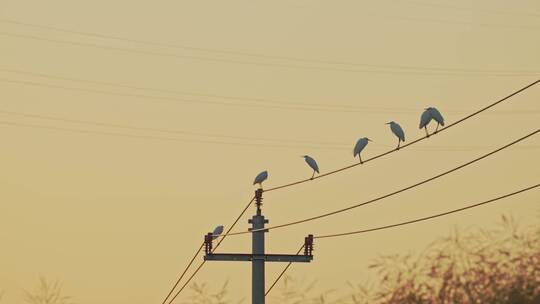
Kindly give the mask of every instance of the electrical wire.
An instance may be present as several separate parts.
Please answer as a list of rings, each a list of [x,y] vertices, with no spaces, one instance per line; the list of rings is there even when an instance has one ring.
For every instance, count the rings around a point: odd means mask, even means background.
[[[343,150],[349,146],[342,143],[334,142],[321,142],[299,139],[258,138],[254,137],[207,133],[169,129],[163,129],[147,127],[143,127],[113,123],[108,123],[68,118],[43,115],[34,114],[4,110],[0,109],[0,114],[39,119],[71,123],[92,125],[102,127],[110,127],[117,128],[140,131],[146,131],[162,133],[178,134],[192,136],[198,136],[220,138],[269,142],[278,143],[284,143],[289,145],[278,145],[262,143],[239,143],[249,145],[264,145],[261,147],[282,148],[298,148],[321,149]],[[414,150],[421,151],[437,152],[440,151],[472,151],[482,149],[488,149],[491,147],[483,146],[431,146],[423,149],[419,148]],[[228,142],[215,141],[215,142],[210,141],[201,143],[216,144],[229,144]],[[37,125],[26,125],[24,124],[20,126],[47,128],[49,126]],[[120,133],[108,133],[104,135],[126,136],[126,134]],[[168,138],[152,137],[152,139],[167,140],[174,140],[177,138]],[[296,143],[306,143],[318,146],[290,145]],[[521,148],[534,149],[538,149],[540,146],[529,146]],[[188,142],[194,139],[177,139]],[[80,131],[80,129],[68,129],[74,132]],[[195,139],[194,143],[200,143]],[[235,141],[231,144],[237,144]],[[81,130],[84,131],[91,131],[89,130]]]
[[[390,193],[382,195],[370,200],[360,203],[351,206],[304,219],[291,222],[274,226],[266,227],[263,229],[255,229],[247,231],[236,232],[228,235],[237,235],[250,234],[254,232],[274,230],[275,229],[291,226],[312,221],[331,216],[348,211],[363,206],[374,203],[381,200],[401,193],[432,181],[466,167],[486,158],[503,150],[514,145],[539,133],[540,129],[536,130],[501,147],[465,163],[436,175]]]
[[[185,268],[182,273],[173,286],[163,301],[162,304],[165,304],[168,298],[169,298],[176,288],[191,266],[201,251],[204,246],[204,242],[203,242],[196,252],[193,257]]]
[[[216,141],[210,140],[188,139],[173,137],[165,137],[149,135],[131,134],[114,132],[80,129],[68,128],[34,124],[30,124],[7,121],[0,121],[0,125],[6,125],[20,127],[68,132],[74,133],[91,134],[122,137],[141,139],[145,139],[165,141],[180,142],[207,144],[215,144],[233,146],[255,147],[274,148],[281,148],[296,149],[300,148],[321,149],[336,149],[332,147],[316,146],[281,145],[277,144],[251,143],[238,142]]]
[[[282,271],[271,285],[265,293],[265,297],[268,295],[278,282],[285,273],[290,267],[292,264],[292,262],[288,262],[288,263],[284,268]],[[299,249],[296,254],[298,256],[303,249],[305,245],[303,244]]]
[[[440,217],[470,209],[491,203],[528,191],[532,190],[540,186],[540,183],[532,186],[528,187],[494,198],[478,203],[449,211],[429,216],[407,221],[389,225],[366,229],[334,234],[330,234],[324,235],[314,236],[314,239],[319,239],[339,237],[359,234],[372,232],[380,230],[388,229],[411,224],[428,220]],[[285,274],[292,264],[291,262],[287,264],[279,275],[274,281],[271,286],[265,294],[265,296],[269,294],[272,289],[278,282],[284,274]],[[299,254],[304,245],[302,247],[297,254]]]
[[[266,59],[283,60],[296,62],[322,64],[358,67],[363,67],[391,69],[420,70],[435,71],[481,72],[515,72],[517,71],[494,70],[445,68],[397,65],[378,64],[356,63],[334,60],[308,59],[299,57],[262,54],[249,52],[197,47],[178,44],[157,42],[123,37],[113,35],[67,29],[53,26],[35,24],[8,19],[0,19],[0,22],[14,24],[21,26],[31,27],[79,35],[134,43],[179,49],[185,50],[211,53],[246,56]]]
[[[0,79],[0,82],[11,83],[32,86],[66,90],[101,94],[115,96],[130,97],[155,100],[176,102],[198,104],[221,105],[225,106],[244,107],[250,108],[273,109],[298,110],[305,111],[336,112],[342,112],[344,111],[331,109],[293,106],[266,105],[258,104],[235,103],[219,101],[215,101],[195,99],[188,99],[175,97],[157,96],[139,94],[114,92],[102,90],[82,88],[36,82],[7,79]],[[353,109],[348,112],[355,112]]]
[[[183,55],[173,53],[150,51],[137,49],[109,46],[92,43],[47,38],[33,35],[11,33],[9,32],[0,32],[0,35],[15,38],[50,42],[51,43],[72,45],[82,47],[87,47],[129,53],[156,56],[177,58],[203,61],[254,66],[291,69],[302,70],[318,70],[344,72],[379,74],[402,75],[446,76],[483,76],[504,77],[527,76],[533,76],[538,74],[537,72],[517,73],[469,73],[447,72],[413,71],[393,70],[356,69],[350,68],[299,65],[295,65],[279,63],[262,62],[246,61],[234,59],[218,58],[214,58],[201,56]]]
[[[251,205],[255,199],[255,196],[253,196],[245,207],[235,220],[229,227],[225,233],[221,238],[214,248],[212,249],[212,253],[217,249],[229,234],[247,210]],[[168,303],[171,304],[179,295],[191,281],[205,264],[207,260],[203,260],[198,266],[192,274],[170,300]],[[167,299],[173,291],[171,290]],[[178,282],[175,286],[175,289],[178,284]],[[186,270],[187,272],[187,267]]]
[[[346,145],[336,142],[321,142],[298,139],[290,139],[266,138],[243,136],[220,134],[205,133],[181,130],[165,129],[147,127],[143,127],[113,123],[98,122],[94,121],[75,119],[26,113],[11,111],[0,109],[0,114],[12,115],[15,116],[33,118],[64,122],[71,123],[93,125],[103,127],[109,127],[141,131],[146,131],[194,136],[210,137],[231,139],[244,140],[261,141],[285,143],[291,144],[292,143],[303,143],[319,145],[329,145],[329,147],[338,148],[342,148]]]
[[[222,141],[205,140],[170,137],[164,137],[149,135],[132,134],[104,131],[58,127],[38,124],[30,124],[7,121],[0,121],[0,125],[48,130],[73,133],[90,134],[130,138],[155,140],[202,144],[233,146],[239,146],[276,149],[292,149],[296,150],[301,149],[326,150],[343,150],[345,146],[320,145],[316,146],[308,145],[293,145],[269,143],[230,142]],[[457,147],[449,146],[435,146],[437,147],[415,148],[413,150],[421,152],[464,152],[489,149],[491,148],[487,146],[461,146]],[[521,146],[521,149],[531,150],[540,149],[539,145]]]
[[[322,174],[309,178],[274,187],[264,190],[264,192],[268,192],[290,187],[305,183],[311,181],[315,180],[347,170],[357,166],[374,160],[385,156],[415,144],[432,136],[439,133],[444,131],[469,119],[501,103],[522,92],[539,83],[540,80],[537,80],[524,87],[472,113],[454,122],[439,130],[433,134],[424,136],[406,144],[402,145],[399,150],[397,149],[390,150],[381,154],[372,157],[365,160],[361,163],[357,163],[347,166]]]
[[[540,187],[540,183],[532,186],[527,187],[517,191],[510,193],[478,203],[470,205],[460,208],[445,212],[444,212],[429,216],[398,223],[389,225],[366,229],[332,234],[314,236],[314,239],[318,239],[331,238],[352,235],[360,234],[402,226],[424,221],[440,217],[459,212],[481,206],[509,197]]]
[[[509,15],[514,15],[524,17],[522,16],[529,17],[536,17],[536,18],[540,17],[540,14],[537,14],[528,12],[504,11],[500,10],[486,9],[482,9],[466,7],[454,6],[445,4],[437,3],[414,1],[405,0],[407,1],[400,1],[401,3],[409,5],[423,6],[439,8],[455,10],[461,11],[478,12],[486,14]]]
[[[55,75],[20,70],[16,69],[0,67],[0,71],[57,80],[62,80],[100,85],[110,86],[122,88],[160,92],[184,95],[200,96],[214,98],[228,99],[246,101],[253,101],[265,104],[274,104],[286,106],[310,107],[319,108],[324,111],[329,110],[348,113],[352,111],[366,113],[403,114],[412,114],[417,115],[418,109],[414,108],[381,107],[365,106],[360,106],[348,104],[336,104],[310,103],[271,99],[256,97],[248,97],[230,96],[196,92],[187,92],[157,88],[136,86],[123,83],[115,83],[103,81],[85,79]],[[525,110],[510,110],[496,112],[492,114],[535,114],[540,112],[539,110],[527,109]],[[445,112],[459,114],[469,110],[452,110],[446,109]],[[107,92],[100,92],[104,94]]]

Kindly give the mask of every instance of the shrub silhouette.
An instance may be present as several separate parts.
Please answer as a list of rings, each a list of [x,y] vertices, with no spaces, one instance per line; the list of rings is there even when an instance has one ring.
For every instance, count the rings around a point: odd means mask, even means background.
[[[537,229],[521,232],[513,219],[503,216],[500,229],[490,231],[478,230],[462,235],[456,231],[451,236],[437,241],[430,245],[422,254],[415,258],[409,255],[397,256],[384,256],[369,267],[376,270],[379,276],[380,287],[376,294],[377,303],[431,303],[435,304],[456,303],[482,303],[505,304],[516,303],[525,304],[540,303],[540,234]]]
[[[59,281],[55,281],[54,283],[50,283],[43,277],[41,277],[39,286],[32,292],[25,290],[24,293],[24,299],[26,303],[33,304],[71,304],[74,302],[71,302],[72,298],[68,296],[62,295],[62,287]]]

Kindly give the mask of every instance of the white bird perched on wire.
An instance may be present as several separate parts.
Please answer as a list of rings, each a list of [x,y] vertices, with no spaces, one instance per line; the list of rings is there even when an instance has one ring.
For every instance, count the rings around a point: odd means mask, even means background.
[[[426,136],[429,137],[429,134],[427,130],[427,126],[432,119],[432,117],[430,111],[427,109],[425,109],[421,116],[420,121],[419,127],[420,129],[424,128],[426,133]]]
[[[430,113],[432,118],[433,119],[437,122],[437,126],[435,132],[435,134],[438,130],[439,125],[443,126],[444,128],[444,119],[442,115],[436,108],[432,107],[428,107],[427,109]]]
[[[268,177],[268,172],[266,171],[262,171],[264,172],[259,173],[255,178],[253,185],[258,184],[262,189],[262,182],[266,180]]]
[[[319,173],[319,168],[315,160],[311,157],[307,155],[303,155],[305,156],[302,156],[305,160],[308,165],[313,169],[313,174],[311,178],[312,179],[314,178],[315,172],[318,173]]]
[[[424,128],[426,132],[426,136],[429,137],[430,135],[427,130],[427,126],[430,122],[432,119],[436,121],[437,125],[436,129],[434,132],[435,134],[438,130],[439,125],[444,126],[444,119],[440,112],[435,108],[433,107],[429,107],[425,109],[425,110],[422,114],[420,120],[419,129]]]
[[[361,165],[363,162],[360,155],[361,151],[366,147],[369,141],[373,141],[366,137],[363,137],[358,140],[354,148],[353,152],[353,156],[355,157],[358,155],[360,163]]]
[[[218,226],[214,229],[214,230],[212,234],[212,239],[214,240],[218,238],[223,232],[224,230],[224,226],[220,225]]]
[[[398,138],[398,144],[396,148],[397,150],[400,148],[400,144],[402,141],[405,142],[405,135],[403,130],[399,124],[393,121],[389,121],[391,122],[386,123],[390,125],[390,128],[394,135],[396,135]]]

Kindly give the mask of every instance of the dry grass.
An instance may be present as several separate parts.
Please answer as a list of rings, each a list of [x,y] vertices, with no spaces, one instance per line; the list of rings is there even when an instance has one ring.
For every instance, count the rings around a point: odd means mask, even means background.
[[[72,304],[72,297],[63,295],[62,287],[58,280],[51,284],[45,278],[41,277],[39,286],[35,290],[31,292],[26,290],[24,292],[24,299],[26,303],[33,304]]]

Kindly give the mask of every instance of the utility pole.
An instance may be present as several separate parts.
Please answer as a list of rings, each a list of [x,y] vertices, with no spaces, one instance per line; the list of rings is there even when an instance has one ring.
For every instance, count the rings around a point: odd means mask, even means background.
[[[255,191],[256,205],[256,214],[248,221],[252,226],[252,246],[252,254],[220,253],[212,253],[212,242],[213,238],[212,233],[205,234],[205,255],[204,260],[209,261],[251,261],[252,265],[252,304],[265,304],[265,262],[308,262],[312,261],[313,257],[312,253],[313,249],[313,235],[309,235],[305,238],[304,255],[270,254],[265,254],[265,233],[269,231],[264,229],[265,225],[268,221],[262,214],[261,205],[262,207],[262,197],[263,189],[259,189]]]

